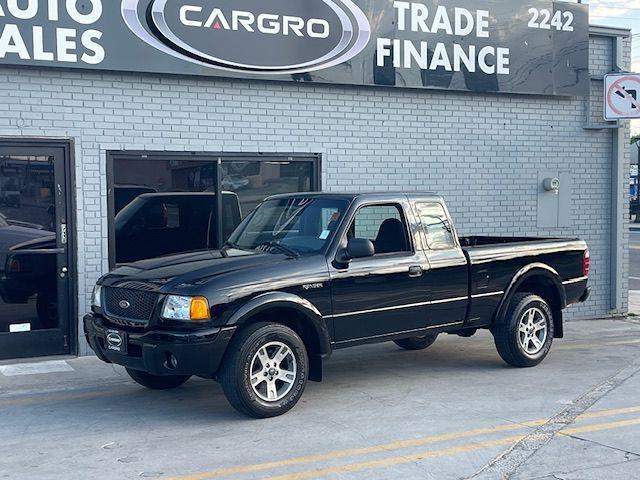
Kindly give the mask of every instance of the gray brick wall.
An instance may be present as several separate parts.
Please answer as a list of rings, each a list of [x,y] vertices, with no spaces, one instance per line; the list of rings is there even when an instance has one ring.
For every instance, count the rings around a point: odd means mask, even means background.
[[[79,292],[80,315],[88,306],[91,288],[98,276],[107,270],[107,208],[105,167],[107,150],[140,150],[321,153],[323,157],[322,183],[326,190],[433,190],[445,195],[461,235],[479,234],[579,236],[588,241],[592,254],[592,298],[585,304],[569,309],[570,319],[609,315],[609,281],[611,202],[611,131],[584,131],[584,105],[582,99],[511,95],[489,95],[375,88],[359,88],[287,83],[253,82],[143,75],[4,68],[0,70],[0,135],[73,138],[75,145]],[[537,229],[537,177],[540,170],[571,171],[574,183],[571,209],[573,222],[571,228]],[[592,68],[594,73],[606,73],[611,63],[610,39],[592,39]]]

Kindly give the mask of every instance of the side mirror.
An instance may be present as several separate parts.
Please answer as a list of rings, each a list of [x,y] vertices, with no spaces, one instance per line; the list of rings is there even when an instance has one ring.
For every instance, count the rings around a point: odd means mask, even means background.
[[[375,253],[375,248],[372,242],[369,239],[353,238],[348,241],[347,247],[339,250],[335,262],[342,268],[346,267],[349,262],[354,259],[372,257]]]
[[[366,239],[358,238],[352,238],[348,243],[346,250],[348,255],[351,259],[372,257],[375,253],[375,248],[373,244],[370,240]]]

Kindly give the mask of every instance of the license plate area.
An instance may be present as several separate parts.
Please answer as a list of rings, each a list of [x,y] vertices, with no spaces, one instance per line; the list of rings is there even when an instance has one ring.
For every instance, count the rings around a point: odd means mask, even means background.
[[[121,354],[126,354],[127,350],[128,340],[127,333],[119,330],[110,329],[105,331],[105,349],[114,352]]]

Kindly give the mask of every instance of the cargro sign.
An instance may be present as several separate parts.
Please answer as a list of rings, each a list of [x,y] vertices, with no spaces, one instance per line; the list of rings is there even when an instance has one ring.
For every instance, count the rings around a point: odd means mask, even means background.
[[[377,85],[487,92],[504,92],[555,95],[585,95],[588,87],[588,5],[546,0],[425,0],[418,2],[379,0],[0,0],[0,64],[209,76],[217,76],[360,85]]]

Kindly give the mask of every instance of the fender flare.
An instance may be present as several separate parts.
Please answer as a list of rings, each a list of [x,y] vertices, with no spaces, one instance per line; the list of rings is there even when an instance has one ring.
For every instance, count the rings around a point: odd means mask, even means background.
[[[533,263],[527,265],[519,270],[514,276],[508,286],[500,302],[494,318],[494,323],[498,322],[504,318],[504,316],[513,296],[521,284],[528,279],[535,276],[541,276],[550,280],[554,285],[560,300],[560,312],[566,307],[566,293],[557,271],[548,265],[543,263]]]
[[[331,354],[331,340],[327,326],[322,315],[314,305],[309,301],[303,298],[293,294],[284,292],[270,292],[255,296],[235,312],[231,317],[227,323],[228,326],[242,325],[251,317],[261,312],[274,308],[289,308],[301,313],[306,320],[307,324],[311,326],[318,339],[319,349],[319,354],[325,356]]]

